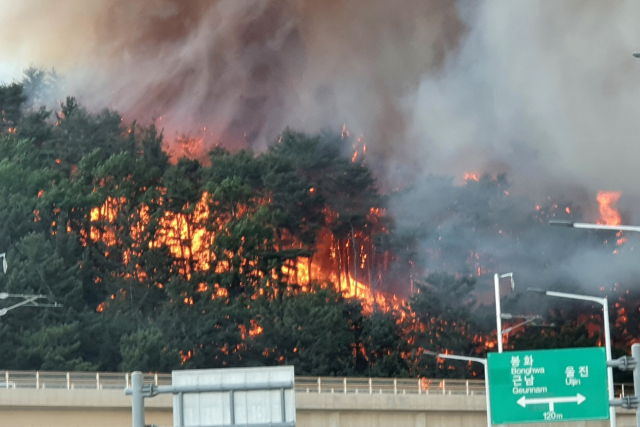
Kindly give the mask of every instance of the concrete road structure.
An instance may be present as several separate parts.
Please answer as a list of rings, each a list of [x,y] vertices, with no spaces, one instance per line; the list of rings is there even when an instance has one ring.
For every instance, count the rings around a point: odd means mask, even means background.
[[[484,395],[430,395],[314,393],[297,391],[296,398],[297,426],[302,427],[474,427],[486,424]],[[119,427],[131,425],[131,399],[121,390],[19,389],[0,389],[0,427],[76,427]],[[172,396],[165,395],[146,400],[146,423],[162,426],[172,426]],[[635,412],[621,410],[617,421],[619,427],[635,426]],[[607,421],[596,422],[558,423],[558,427],[604,427],[608,425]],[[535,427],[539,424],[526,424],[530,427]]]

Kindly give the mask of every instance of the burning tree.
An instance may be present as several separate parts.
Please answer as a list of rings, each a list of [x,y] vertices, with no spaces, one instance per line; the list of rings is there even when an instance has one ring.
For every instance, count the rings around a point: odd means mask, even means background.
[[[213,149],[207,163],[183,158],[172,164],[162,148],[162,135],[153,127],[125,126],[117,114],[106,111],[93,116],[69,97],[56,113],[24,110],[18,86],[3,88],[4,111],[17,113],[9,118],[2,139],[5,200],[12,201],[3,240],[15,260],[22,244],[29,251],[66,245],[63,260],[49,262],[68,274],[65,282],[52,272],[47,274],[55,283],[39,280],[40,292],[68,295],[64,305],[71,310],[51,323],[79,330],[67,354],[79,356],[85,367],[104,369],[127,368],[135,357],[135,346],[157,349],[161,340],[163,356],[144,362],[158,369],[172,365],[223,366],[250,363],[276,363],[296,359],[304,366],[324,366],[316,372],[355,373],[358,337],[363,315],[360,303],[346,299],[341,290],[352,296],[365,286],[355,277],[368,268],[361,246],[374,234],[370,211],[381,208],[371,171],[341,153],[340,137],[313,137],[286,131],[281,142],[264,154]],[[320,325],[345,355],[337,358],[334,350],[321,365],[303,360],[319,358],[313,325]],[[39,271],[30,265],[38,260],[25,258],[24,267],[16,267],[8,278],[11,287],[25,288],[25,273]],[[293,347],[287,346],[282,322],[288,322],[299,312],[299,338]],[[37,331],[45,323],[43,318],[20,319],[26,327]],[[331,310],[311,320],[305,303]],[[17,360],[15,367],[43,367],[37,358]],[[322,258],[314,259],[320,246],[327,248]],[[343,276],[344,285],[325,282]],[[76,293],[65,290],[66,282],[74,284]],[[344,327],[343,339],[337,339],[339,327]],[[330,253],[337,253],[338,261],[332,260]],[[7,184],[17,179],[24,185]]]

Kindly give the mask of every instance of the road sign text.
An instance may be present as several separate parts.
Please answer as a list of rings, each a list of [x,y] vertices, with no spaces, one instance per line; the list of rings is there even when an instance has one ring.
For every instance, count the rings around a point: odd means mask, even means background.
[[[542,350],[519,352],[489,353],[488,358],[488,367],[492,420],[494,424],[608,419],[609,409],[605,350],[601,348],[582,348],[580,349]]]

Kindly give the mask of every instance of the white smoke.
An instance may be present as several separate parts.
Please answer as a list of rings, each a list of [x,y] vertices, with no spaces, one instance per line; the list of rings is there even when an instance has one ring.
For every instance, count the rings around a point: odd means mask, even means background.
[[[540,189],[557,193],[558,186],[585,184],[594,194],[597,189],[620,190],[627,196],[638,196],[640,177],[637,121],[640,116],[640,61],[631,55],[640,49],[640,26],[635,18],[640,14],[640,3],[631,0],[609,3],[594,1],[482,1],[474,10],[469,34],[459,54],[450,58],[444,72],[437,77],[425,75],[417,92],[407,100],[406,113],[411,116],[411,135],[425,171],[460,174],[464,171],[509,171],[516,187]]]

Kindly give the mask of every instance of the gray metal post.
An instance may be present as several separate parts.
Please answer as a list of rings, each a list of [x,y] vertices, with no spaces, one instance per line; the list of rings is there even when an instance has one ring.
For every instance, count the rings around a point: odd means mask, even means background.
[[[131,374],[131,384],[132,406],[132,427],[144,427],[145,425],[144,403],[143,388],[143,375],[141,371],[136,371]]]
[[[631,350],[632,356],[636,362],[633,373],[634,385],[634,392],[635,396],[640,396],[640,344],[632,344]],[[636,423],[637,427],[640,427],[640,408],[636,408]]]
[[[285,423],[286,421],[286,415],[285,396],[285,392],[284,388],[282,388],[280,389],[281,409],[281,419],[282,423]]]
[[[495,294],[496,314],[497,334],[497,338],[498,352],[501,353],[503,352],[502,331],[501,305],[500,300],[500,280],[498,274],[494,274],[494,290]]]
[[[184,393],[178,393],[179,408],[178,421],[178,426],[180,427],[184,426]],[[233,391],[231,394],[231,400],[233,403]],[[235,424],[235,423],[232,418],[231,424]]]
[[[487,426],[490,427],[492,426],[491,403],[490,393],[489,380],[489,371],[488,360],[483,363],[484,367],[485,377],[485,392],[486,408]]]
[[[604,329],[605,343],[605,347],[607,363],[608,385],[609,398],[610,402],[615,400],[613,377],[613,373],[611,364],[612,360],[611,345],[611,339],[609,317],[608,297],[603,298],[585,295],[574,294],[552,291],[540,291],[549,296],[595,302],[603,306]],[[610,427],[617,427],[616,414],[616,409],[611,405],[609,409],[610,417]]]
[[[603,308],[604,327],[605,347],[607,361],[612,360],[612,352],[611,348],[612,342],[610,334],[609,313],[608,299],[606,296],[599,301]],[[613,371],[611,366],[608,366],[607,370],[608,378],[609,400],[614,399],[615,397],[613,377]],[[616,427],[617,425],[616,408],[611,405],[609,409],[610,413],[610,427]]]

